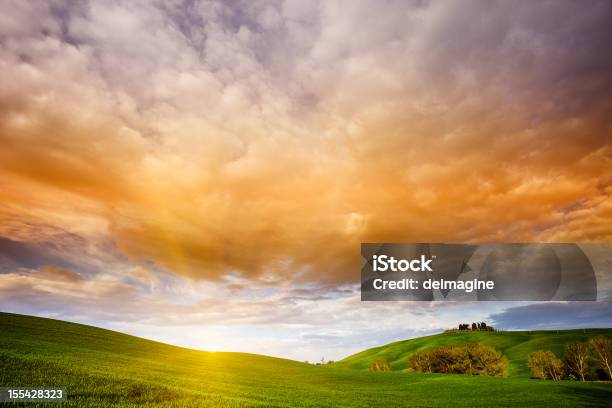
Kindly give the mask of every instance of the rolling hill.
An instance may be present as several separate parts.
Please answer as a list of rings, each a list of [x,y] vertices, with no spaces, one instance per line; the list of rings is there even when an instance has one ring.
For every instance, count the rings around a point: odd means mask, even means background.
[[[315,366],[294,361],[252,354],[203,352],[172,346],[89,326],[28,316],[0,313],[0,386],[66,387],[69,398],[65,406],[138,406],[143,404],[160,407],[320,407],[427,406],[486,407],[494,405],[511,406],[607,406],[612,396],[612,385],[604,383],[548,382],[521,378],[494,378],[396,372],[379,373],[347,369],[339,365]]]
[[[529,370],[527,366],[528,353],[538,350],[551,350],[559,357],[563,356],[564,344],[571,341],[584,341],[593,336],[604,335],[612,339],[612,329],[581,329],[577,330],[523,331],[477,332],[449,332],[413,339],[395,342],[379,347],[368,349],[348,357],[339,362],[338,365],[354,369],[367,370],[369,364],[375,360],[383,358],[389,362],[392,370],[403,370],[407,368],[407,362],[409,357],[413,352],[438,346],[455,345],[461,345],[471,343],[480,343],[490,346],[503,353],[509,359],[508,370],[508,376],[529,378]]]

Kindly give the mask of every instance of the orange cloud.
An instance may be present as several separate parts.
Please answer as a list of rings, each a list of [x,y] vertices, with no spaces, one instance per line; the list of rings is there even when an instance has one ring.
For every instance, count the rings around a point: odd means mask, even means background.
[[[90,238],[109,237],[135,262],[151,260],[179,274],[215,280],[231,272],[270,283],[284,280],[357,281],[359,242],[594,241],[610,241],[612,152],[608,114],[612,106],[610,62],[604,40],[610,26],[601,10],[589,12],[584,21],[571,20],[574,4],[558,5],[555,12],[570,24],[564,32],[540,25],[536,17],[553,5],[524,5],[513,11],[480,4],[479,11],[490,17],[479,24],[449,3],[414,9],[395,4],[415,20],[410,28],[389,9],[384,24],[373,26],[368,36],[352,35],[371,9],[356,7],[349,17],[325,3],[319,12],[287,6],[278,11],[281,20],[269,20],[270,13],[253,7],[240,16],[230,9],[207,8],[203,3],[190,20],[152,6],[109,6],[108,10],[79,10],[63,18],[46,10],[12,10],[24,30],[8,27],[2,32],[0,104],[0,235],[16,240],[44,240],[46,235],[38,226],[49,225]],[[567,38],[583,44],[587,51],[577,54]],[[317,24],[301,23],[299,16],[319,22],[320,32],[309,31]]]

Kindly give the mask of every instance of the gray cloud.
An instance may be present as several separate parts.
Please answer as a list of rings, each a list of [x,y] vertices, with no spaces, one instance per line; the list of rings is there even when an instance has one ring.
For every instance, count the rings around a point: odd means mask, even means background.
[[[492,314],[491,318],[494,325],[502,329],[515,330],[544,329],[596,328],[602,327],[607,328],[612,327],[612,302],[583,302],[547,303],[538,303],[509,308],[499,313]]]

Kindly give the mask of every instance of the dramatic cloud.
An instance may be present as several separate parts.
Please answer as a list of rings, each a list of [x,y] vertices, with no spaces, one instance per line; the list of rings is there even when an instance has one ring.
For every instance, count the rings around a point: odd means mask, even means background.
[[[79,218],[87,217],[93,225],[87,233],[108,237],[135,261],[150,259],[177,273],[215,279],[231,271],[252,277],[291,277],[311,280],[352,281],[356,272],[356,245],[362,241],[450,241],[610,240],[612,232],[603,220],[612,216],[610,123],[612,58],[607,50],[612,31],[610,2],[594,2],[587,7],[577,2],[390,2],[383,7],[375,2],[243,2],[140,2],[45,3],[4,2],[0,27],[0,58],[3,72],[0,89],[0,154],[2,217],[56,225],[71,233],[81,228]]]
[[[542,241],[608,242],[612,240],[612,112],[612,2],[521,1],[357,1],[44,1],[7,0],[0,5],[0,275],[1,305],[15,310],[57,313],[82,320],[141,322],[149,309],[170,320],[183,314],[201,316],[190,321],[211,323],[260,313],[289,323],[321,295],[344,299],[339,288],[358,282],[359,242],[393,241],[480,242]],[[257,296],[258,292],[277,288],[292,299],[300,287],[308,305]],[[245,288],[237,301],[209,293],[229,290],[234,284]],[[338,316],[351,315],[357,304],[353,296]],[[189,296],[194,287],[215,300]],[[320,339],[328,333],[307,333],[309,339]],[[173,304],[182,297],[189,306]],[[305,321],[320,321],[312,314]]]

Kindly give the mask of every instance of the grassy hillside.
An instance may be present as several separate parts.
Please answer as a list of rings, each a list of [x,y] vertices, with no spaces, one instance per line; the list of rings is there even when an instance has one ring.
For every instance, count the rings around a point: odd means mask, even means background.
[[[93,327],[47,319],[0,313],[0,386],[60,386],[68,388],[68,406],[136,406],[147,403],[153,406],[180,407],[184,406],[237,407],[255,406],[270,407],[316,407],[320,406],[349,407],[451,406],[456,407],[503,406],[607,406],[612,396],[611,384],[566,382],[556,383],[517,378],[485,378],[456,375],[430,375],[398,372],[378,373],[327,366],[315,366],[283,359],[240,353],[210,353],[179,348]]]
[[[527,366],[527,357],[529,353],[542,349],[551,350],[561,358],[565,343],[578,340],[583,341],[590,337],[603,334],[612,339],[612,329],[581,329],[579,330],[534,331],[486,332],[452,332],[391,343],[383,346],[366,350],[343,359],[338,364],[345,367],[366,370],[371,362],[380,358],[384,358],[390,363],[392,370],[403,370],[407,368],[407,361],[410,355],[416,351],[442,345],[461,345],[469,343],[479,343],[491,346],[504,354],[509,359],[508,376],[529,378],[529,370]]]

